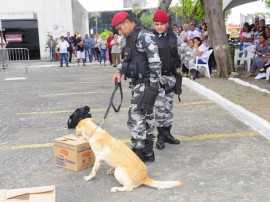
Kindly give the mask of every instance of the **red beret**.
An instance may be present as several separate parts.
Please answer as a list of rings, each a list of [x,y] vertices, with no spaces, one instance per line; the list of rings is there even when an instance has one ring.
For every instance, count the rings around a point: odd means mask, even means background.
[[[123,22],[129,15],[127,12],[119,12],[115,14],[112,20],[112,26],[115,26]]]
[[[167,13],[163,10],[159,10],[155,12],[153,20],[156,22],[158,22],[167,23],[169,20]]]

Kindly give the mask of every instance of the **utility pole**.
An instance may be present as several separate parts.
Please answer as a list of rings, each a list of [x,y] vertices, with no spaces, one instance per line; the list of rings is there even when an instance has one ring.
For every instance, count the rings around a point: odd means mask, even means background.
[[[6,58],[3,57],[6,57],[6,50],[3,50],[3,45],[4,47],[3,43],[3,39],[4,35],[3,37],[3,31],[6,29],[2,29],[2,22],[0,19],[0,26],[1,40],[1,48],[0,52],[1,58],[0,56],[1,60],[3,69],[5,69],[5,62]]]
[[[6,29],[2,29],[2,22],[0,19],[0,25],[1,39],[1,49],[3,49],[3,31]]]

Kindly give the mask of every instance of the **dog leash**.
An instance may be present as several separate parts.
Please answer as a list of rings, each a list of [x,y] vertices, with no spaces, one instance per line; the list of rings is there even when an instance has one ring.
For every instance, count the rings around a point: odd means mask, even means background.
[[[115,85],[114,91],[113,91],[111,96],[109,105],[108,106],[105,114],[101,123],[99,127],[100,127],[104,124],[105,120],[107,117],[109,113],[111,107],[113,108],[116,113],[118,113],[120,110],[123,99],[123,95],[121,82],[116,82]],[[121,99],[121,101],[118,107],[116,108],[113,102],[116,92],[117,92],[118,88],[119,88]]]

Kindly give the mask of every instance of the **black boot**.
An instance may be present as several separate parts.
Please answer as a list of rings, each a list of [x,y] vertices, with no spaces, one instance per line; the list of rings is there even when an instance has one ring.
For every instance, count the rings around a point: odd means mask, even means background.
[[[173,144],[180,144],[180,141],[174,138],[170,132],[171,128],[171,126],[167,127],[164,127],[165,133],[165,138],[164,138],[166,143]]]
[[[153,140],[145,140],[145,147],[143,155],[144,153],[144,161],[147,162],[153,162],[155,161],[155,157],[153,149]]]
[[[144,154],[143,149],[139,149],[133,148],[131,150],[144,162],[145,162],[144,158]]]
[[[157,127],[158,132],[156,145],[157,149],[161,150],[165,148],[164,142],[165,140],[164,128],[162,127]]]

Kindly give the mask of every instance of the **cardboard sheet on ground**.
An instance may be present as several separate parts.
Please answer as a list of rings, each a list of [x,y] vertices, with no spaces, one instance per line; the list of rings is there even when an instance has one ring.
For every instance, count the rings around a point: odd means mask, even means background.
[[[8,190],[4,189],[5,190],[0,190],[0,202],[56,202],[55,186],[44,186],[42,187],[20,188],[16,189],[12,189]]]

